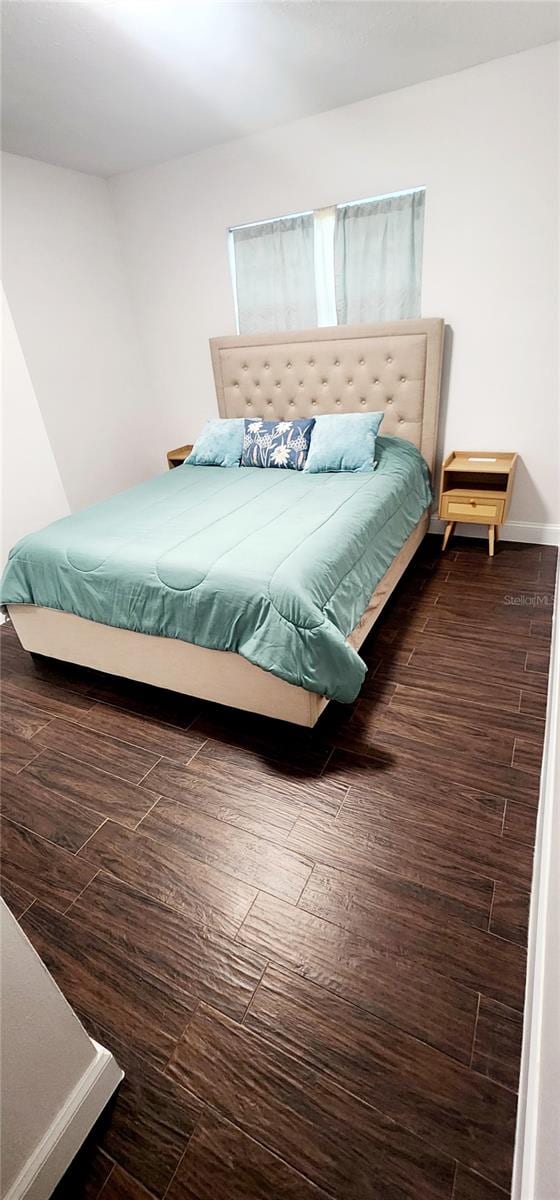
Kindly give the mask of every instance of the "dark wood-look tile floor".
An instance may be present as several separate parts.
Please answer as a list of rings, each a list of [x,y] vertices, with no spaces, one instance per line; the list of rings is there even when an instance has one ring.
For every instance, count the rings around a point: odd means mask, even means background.
[[[482,543],[456,541],[444,558],[435,539],[427,539],[363,650],[370,670],[361,697],[351,709],[331,705],[314,732],[297,729],[27,655],[8,624],[3,626],[3,892],[12,909],[91,1034],[111,1048],[126,1072],[126,1079],[55,1194],[57,1200],[498,1200],[509,1195],[520,1055],[529,897],[544,727],[556,550],[502,543],[491,561]]]

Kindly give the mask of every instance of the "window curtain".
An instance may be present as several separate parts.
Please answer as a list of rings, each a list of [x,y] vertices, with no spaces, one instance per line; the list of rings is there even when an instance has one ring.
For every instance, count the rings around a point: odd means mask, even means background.
[[[338,207],[336,214],[335,241],[335,280],[338,323],[344,324],[412,318],[420,315],[422,258],[425,192],[420,190],[405,195]]]
[[[317,307],[315,290],[314,239],[313,213],[301,215],[232,230],[239,333],[272,332],[317,326]]]

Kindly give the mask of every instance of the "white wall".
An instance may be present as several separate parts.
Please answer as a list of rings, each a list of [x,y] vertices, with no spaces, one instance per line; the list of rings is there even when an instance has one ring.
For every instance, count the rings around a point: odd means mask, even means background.
[[[2,386],[3,408],[2,437],[2,529],[1,562],[5,562],[10,548],[28,531],[66,515],[70,512],[67,499],[25,362],[6,298],[2,290]]]
[[[106,181],[7,153],[2,156],[3,192],[3,282],[21,348],[70,507],[74,509],[123,489],[149,473],[148,396],[138,340],[133,324],[115,222]],[[17,383],[5,378],[4,392],[9,407],[17,400]],[[26,435],[22,427],[17,450],[23,470],[26,459]],[[10,497],[12,507],[18,496]]]
[[[225,235],[227,226],[419,185],[427,187],[423,288],[423,315],[443,316],[454,332],[448,405],[442,419],[442,447],[516,449],[522,456],[511,513],[514,522],[560,523],[558,492],[557,291],[557,135],[558,45],[545,47],[313,117],[156,167],[113,178],[110,183],[128,268],[132,297],[158,407],[154,411],[152,465],[156,468],[163,443],[173,446],[193,437],[216,408],[208,348],[209,336],[236,332]]]
[[[558,1137],[560,1129],[560,1033],[559,1007],[560,985],[560,880],[557,861],[560,842],[560,614],[556,605],[552,638],[546,727],[539,804],[529,927],[527,974],[516,1143],[512,1187],[512,1200],[556,1200],[560,1195],[560,1156],[558,1152]],[[560,590],[560,567],[556,579],[556,595]]]
[[[73,1012],[63,998],[10,913],[3,905],[0,909],[2,958],[2,1095],[2,1197],[6,1193],[21,1167],[28,1159],[71,1090],[95,1058],[95,1048]]]
[[[6,1200],[38,1200],[50,1196],[54,1186],[122,1077],[122,1073],[109,1053],[91,1040],[6,905],[0,901],[1,997],[0,1007],[2,1056],[1,1093],[1,1155],[0,1194]]]

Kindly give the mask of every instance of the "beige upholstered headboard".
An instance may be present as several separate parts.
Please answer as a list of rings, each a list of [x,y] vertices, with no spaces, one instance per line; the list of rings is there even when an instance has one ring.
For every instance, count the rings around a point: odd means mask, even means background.
[[[413,442],[421,451],[429,466],[433,470],[436,443],[444,327],[443,319],[420,319],[392,323],[333,327],[286,333],[213,338],[210,342],[219,410],[221,417],[259,417],[267,419],[283,419],[339,412],[384,411],[381,433],[397,435]]]

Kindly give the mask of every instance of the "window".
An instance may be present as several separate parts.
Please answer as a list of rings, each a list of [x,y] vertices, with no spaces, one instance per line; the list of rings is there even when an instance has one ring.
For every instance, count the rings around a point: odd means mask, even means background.
[[[238,329],[239,333],[266,332],[328,325],[399,319],[420,316],[422,258],[425,190],[415,189],[405,192],[336,206],[229,229],[230,257]]]

